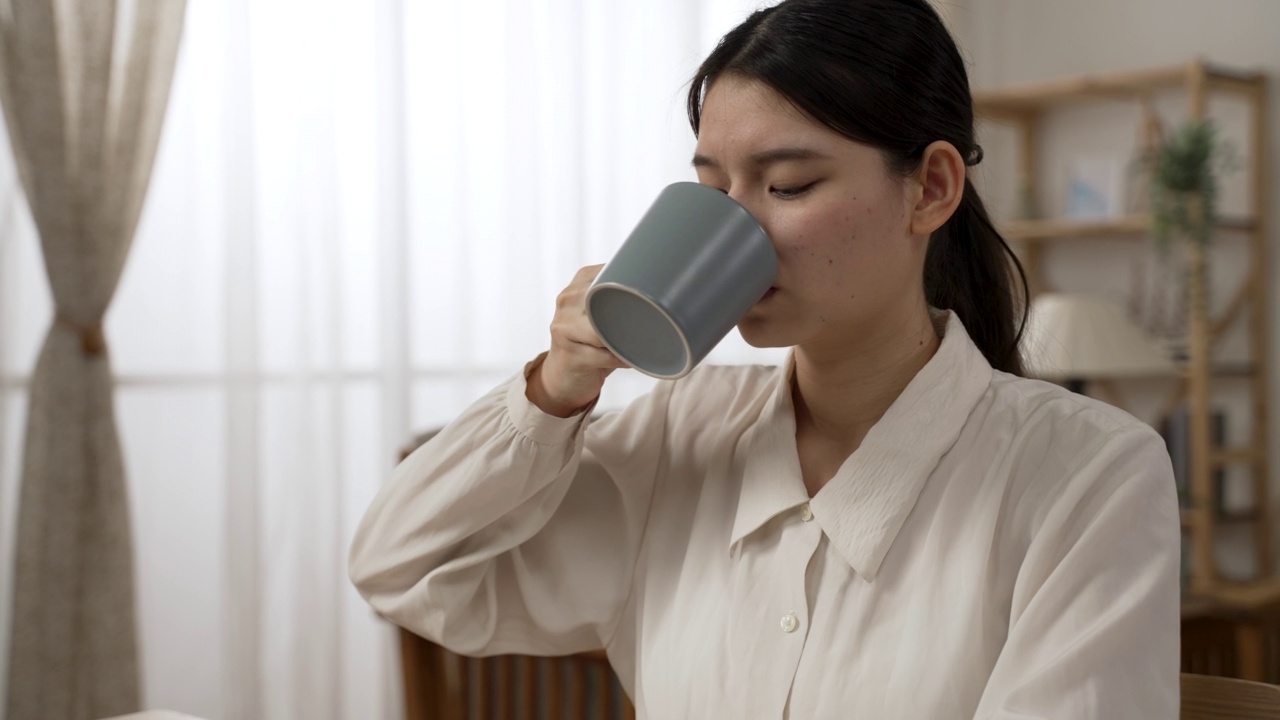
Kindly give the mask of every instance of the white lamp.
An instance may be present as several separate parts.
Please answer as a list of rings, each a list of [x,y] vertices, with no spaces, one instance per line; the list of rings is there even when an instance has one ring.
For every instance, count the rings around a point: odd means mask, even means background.
[[[1023,341],[1027,371],[1032,377],[1063,382],[1072,390],[1082,392],[1084,382],[1090,379],[1164,375],[1174,373],[1175,366],[1156,344],[1113,303],[1097,297],[1049,293],[1036,297],[1032,302]]]

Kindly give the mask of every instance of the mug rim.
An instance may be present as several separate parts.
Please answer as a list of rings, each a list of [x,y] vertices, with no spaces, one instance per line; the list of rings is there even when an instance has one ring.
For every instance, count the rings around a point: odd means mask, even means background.
[[[594,284],[590,287],[584,299],[586,314],[593,329],[604,344],[614,355],[628,363],[629,367],[651,377],[662,380],[675,380],[683,377],[690,373],[694,367],[692,350],[685,332],[672,316],[653,299],[640,291],[617,282],[607,281],[602,283]],[[675,330],[684,350],[685,363],[681,370],[673,374],[663,374],[650,371],[635,365],[612,345],[597,325],[593,314],[590,310],[591,298],[602,289],[620,290],[642,300],[658,312]]]

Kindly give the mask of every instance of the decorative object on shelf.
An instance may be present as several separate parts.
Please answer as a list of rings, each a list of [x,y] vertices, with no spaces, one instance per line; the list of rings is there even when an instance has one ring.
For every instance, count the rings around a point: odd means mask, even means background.
[[[1151,287],[1140,289],[1151,301],[1143,314],[1145,328],[1159,339],[1170,357],[1184,361],[1189,355],[1186,318],[1190,313],[1189,269],[1192,263],[1186,243],[1174,243],[1176,237],[1184,238],[1202,249],[1209,245],[1217,219],[1218,174],[1236,167],[1231,147],[1220,139],[1216,128],[1208,119],[1184,123],[1169,138],[1157,140],[1144,149],[1143,165],[1150,178],[1151,231],[1157,251],[1153,262],[1157,267]],[[1200,302],[1208,303],[1209,287],[1197,295]]]
[[[1210,242],[1216,217],[1217,173],[1233,169],[1236,165],[1230,146],[1219,139],[1216,128],[1210,120],[1186,122],[1165,141],[1159,144],[1147,159],[1151,174],[1152,231],[1159,248],[1167,248],[1175,232],[1205,246]]]
[[[1141,329],[1135,324],[1113,303],[1098,297],[1045,292],[1032,300],[1023,342],[1028,371],[1033,377],[1062,382],[1072,391],[1083,392],[1085,383],[1092,379],[1169,375],[1175,373],[1175,366]]]
[[[1160,423],[1157,429],[1165,441],[1170,456],[1180,503],[1183,508],[1191,507],[1190,475],[1191,461],[1190,419],[1187,408],[1183,406],[1172,413]],[[1226,506],[1226,474],[1224,466],[1214,469],[1212,505],[1216,517],[1220,520],[1230,519]],[[1226,447],[1226,414],[1219,409],[1212,412],[1212,440],[1214,449],[1219,452]]]
[[[1064,215],[1071,220],[1110,220],[1122,217],[1124,208],[1124,164],[1121,160],[1107,156],[1081,156],[1071,160],[1068,166],[1067,196]]]
[[[1188,250],[1185,243],[1171,243],[1167,248],[1134,255],[1129,290],[1129,314],[1162,349],[1166,357],[1176,362],[1186,362],[1189,355],[1188,341],[1189,315],[1187,284]]]

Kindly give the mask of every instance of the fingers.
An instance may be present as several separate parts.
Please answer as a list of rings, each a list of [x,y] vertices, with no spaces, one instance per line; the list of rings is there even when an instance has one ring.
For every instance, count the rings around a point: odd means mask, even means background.
[[[582,267],[576,272],[570,286],[581,284],[588,285],[594,281],[604,267],[603,263]]]
[[[575,275],[570,284],[563,289],[557,297],[556,305],[557,311],[568,310],[579,312],[585,316],[586,309],[585,304],[585,296],[591,285],[604,266],[600,264],[581,268]]]
[[[619,358],[606,348],[587,345],[579,345],[578,350],[584,365],[597,369],[606,370],[624,369],[630,367],[627,363]]]
[[[572,410],[583,407],[598,396],[606,377],[615,370],[629,366],[607,349],[591,324],[586,312],[585,295],[604,265],[594,265],[579,269],[570,283],[556,298],[556,310],[550,327],[551,348],[545,361],[538,369],[537,386],[527,390],[531,400],[547,411],[563,416],[566,408]]]
[[[558,315],[552,326],[552,334],[553,344],[557,344],[560,349],[575,356],[575,364],[586,367],[618,369],[630,366],[611,352],[606,346],[590,323],[584,312],[580,314],[574,313],[563,316]]]

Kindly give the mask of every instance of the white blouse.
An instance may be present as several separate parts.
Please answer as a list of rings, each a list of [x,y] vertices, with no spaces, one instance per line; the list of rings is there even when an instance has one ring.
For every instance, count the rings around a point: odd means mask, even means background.
[[[1124,412],[1048,384],[993,371],[954,315],[946,315],[942,345],[829,482],[810,499],[801,480],[789,383],[790,367],[703,367],[680,381],[666,382],[619,414],[561,419],[544,414],[526,399],[523,373],[484,397],[398,467],[364,516],[351,551],[351,578],[377,612],[461,654],[567,654],[603,646],[642,718],[865,718],[882,719],[1177,718],[1179,701],[1179,512],[1169,459],[1159,435]]]

